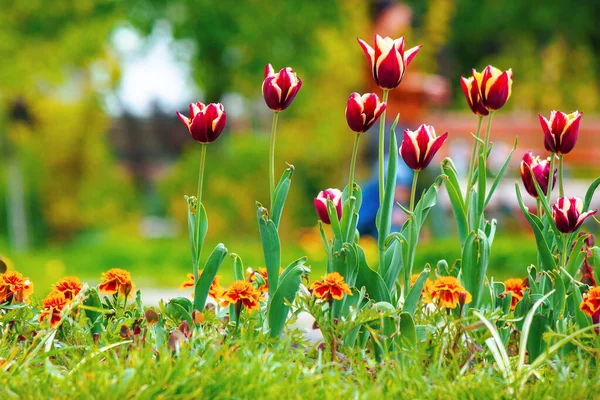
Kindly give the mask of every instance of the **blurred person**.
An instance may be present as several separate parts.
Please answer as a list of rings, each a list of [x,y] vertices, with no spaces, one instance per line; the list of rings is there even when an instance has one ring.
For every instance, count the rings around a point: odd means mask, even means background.
[[[402,141],[404,129],[416,129],[420,124],[428,122],[423,120],[428,105],[443,105],[449,101],[450,91],[450,84],[444,77],[421,73],[416,69],[415,61],[409,66],[400,86],[389,92],[387,105],[385,137],[385,165],[387,165],[391,125],[399,113],[400,119],[396,129],[397,141],[399,145]],[[372,174],[367,182],[362,185],[363,193],[363,201],[360,211],[358,228],[361,235],[370,235],[375,237],[377,233],[375,222],[377,211],[379,207],[378,176],[378,160],[379,122],[372,127],[368,137],[367,162],[373,165]],[[411,29],[412,11],[409,6],[392,0],[374,0],[371,4],[373,25],[369,40],[377,34],[383,37],[399,38]],[[407,206],[409,201],[413,172],[400,158],[398,162],[395,201]],[[368,92],[373,92],[381,96],[382,92],[373,79],[369,64],[365,63],[365,78],[368,83]],[[392,218],[393,230],[399,230],[407,216],[396,206]],[[419,43],[407,43],[409,48]],[[397,149],[392,156],[399,157]]]

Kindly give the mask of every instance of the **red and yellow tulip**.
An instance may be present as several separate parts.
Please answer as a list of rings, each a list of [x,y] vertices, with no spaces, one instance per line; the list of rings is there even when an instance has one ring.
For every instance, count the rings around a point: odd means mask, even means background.
[[[357,39],[369,61],[372,71],[373,77],[377,85],[383,89],[394,89],[401,83],[408,65],[418,52],[422,46],[421,45],[405,50],[405,41],[403,36],[395,40],[389,37],[382,37],[376,34],[373,48],[364,41],[358,38]]]

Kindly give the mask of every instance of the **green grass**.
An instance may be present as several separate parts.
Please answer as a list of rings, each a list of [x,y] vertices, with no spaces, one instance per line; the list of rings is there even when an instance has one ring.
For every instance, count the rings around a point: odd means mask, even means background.
[[[358,354],[352,355],[341,364],[333,364],[323,359],[315,352],[308,354],[303,346],[291,346],[289,342],[281,342],[274,345],[255,340],[229,340],[221,345],[205,338],[198,338],[193,346],[184,346],[179,356],[164,351],[157,355],[149,347],[141,348],[127,344],[120,345],[118,353],[113,349],[94,355],[75,347],[53,350],[52,364],[41,362],[28,368],[14,369],[0,374],[0,384],[4,398],[103,399],[152,399],[161,398],[190,399],[195,398],[218,399],[272,398],[351,399],[359,398],[450,399],[577,399],[596,398],[600,384],[600,371],[588,362],[558,361],[553,366],[542,369],[539,380],[532,380],[521,389],[510,385],[493,369],[493,363],[482,363],[461,375],[458,361],[441,365],[421,362],[418,356],[406,354],[407,362],[385,361],[377,364]]]
[[[36,286],[36,297],[46,296],[54,282],[66,275],[74,275],[91,284],[98,284],[102,272],[112,268],[122,268],[130,271],[137,287],[178,287],[191,270],[189,246],[185,237],[169,239],[145,239],[120,233],[107,233],[102,235],[66,245],[50,246],[22,253],[6,251],[1,256],[8,258],[13,268],[30,277]],[[494,242],[488,274],[497,280],[515,276],[524,276],[526,267],[536,261],[535,243],[532,237],[521,235],[512,236],[498,235]],[[307,241],[297,240],[282,240],[282,261],[284,265],[304,255],[308,255],[312,271],[311,276],[315,279],[325,272],[326,264],[325,253],[318,238],[311,238]],[[460,257],[458,240],[453,238],[420,241],[414,267],[419,271],[428,263],[433,266],[441,259],[446,259],[450,265]],[[249,238],[232,238],[224,243],[230,251],[242,256],[245,268],[264,266],[261,246],[257,236]],[[232,261],[227,257],[219,272],[223,277],[222,283],[229,284],[233,279]],[[376,250],[367,241],[364,245],[369,260],[376,260]],[[202,253],[205,260],[217,243],[208,241]],[[375,261],[371,261],[371,266],[376,267]]]

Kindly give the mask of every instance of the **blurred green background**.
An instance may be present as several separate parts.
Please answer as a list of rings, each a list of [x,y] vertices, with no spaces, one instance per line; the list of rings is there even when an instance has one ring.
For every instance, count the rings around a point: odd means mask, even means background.
[[[138,285],[177,287],[191,267],[186,231],[184,194],[195,194],[200,149],[174,115],[192,101],[223,102],[228,114],[228,127],[220,139],[209,147],[204,199],[209,218],[208,245],[223,242],[251,267],[262,265],[254,201],[268,202],[268,147],[271,116],[260,97],[264,65],[270,61],[276,69],[291,65],[305,83],[293,105],[280,116],[276,166],[279,175],[287,162],[297,167],[282,223],[283,263],[307,254],[316,273],[324,270],[325,257],[317,230],[312,198],[323,188],[345,186],[353,138],[346,125],[344,111],[349,92],[372,90],[366,61],[355,37],[367,39],[383,24],[396,24],[410,46],[423,43],[423,49],[408,70],[439,77],[447,87],[442,100],[417,102],[424,121],[451,131],[446,153],[460,160],[477,120],[466,107],[458,78],[488,64],[515,71],[512,97],[498,117],[501,134],[494,137],[502,160],[502,143],[512,144],[515,136],[522,138],[507,180],[510,189],[518,177],[518,163],[523,152],[531,148],[543,154],[542,135],[537,124],[537,112],[547,115],[551,109],[584,111],[581,152],[565,159],[575,194],[582,197],[586,181],[598,175],[597,114],[599,110],[600,36],[595,17],[600,14],[600,3],[591,0],[546,2],[453,0],[389,1],[332,0],[328,1],[209,0],[32,0],[0,2],[0,219],[0,255],[9,265],[35,280],[37,295],[43,295],[54,281],[67,273],[96,282],[102,271],[114,267],[129,269]],[[492,274],[499,279],[521,274],[536,257],[534,241],[515,208],[512,190],[498,195],[508,199],[491,212],[501,220],[492,256]],[[418,265],[459,258],[458,241],[443,206],[433,217],[418,252]],[[371,176],[373,156],[364,139],[357,176],[362,183]],[[223,274],[227,283],[231,264],[224,263]],[[415,129],[407,114],[406,126]]]

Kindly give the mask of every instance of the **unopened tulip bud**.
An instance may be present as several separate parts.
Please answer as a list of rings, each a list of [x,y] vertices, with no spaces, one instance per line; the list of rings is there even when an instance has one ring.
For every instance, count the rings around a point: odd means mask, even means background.
[[[550,163],[549,159],[541,160],[538,156],[534,157],[531,152],[527,152],[523,157],[520,166],[520,172],[523,183],[526,190],[533,198],[538,198],[538,194],[535,185],[534,180],[534,177],[545,196],[548,191],[550,171]],[[553,188],[556,182],[556,168],[553,175],[552,188]],[[533,179],[531,172],[533,172]]]
[[[386,108],[386,103],[382,103],[376,94],[372,93],[361,95],[355,92],[351,94],[346,107],[346,118],[348,125],[352,131],[359,133],[363,133],[369,130],[374,123],[378,120],[380,116]]]
[[[473,69],[473,76],[477,82],[479,88],[482,104],[490,111],[495,111],[503,107],[511,95],[512,85],[512,68],[506,71],[502,71],[490,65],[489,65],[480,73]]]
[[[177,111],[178,117],[187,127],[194,140],[204,144],[210,143],[216,140],[222,132],[226,124],[226,115],[222,103],[211,103],[206,106],[200,102],[190,104],[190,117],[188,118]]]
[[[383,89],[394,89],[400,84],[404,76],[407,67],[422,46],[421,45],[405,50],[405,41],[403,36],[395,40],[389,37],[383,37],[375,35],[374,49],[361,39],[357,39],[365,54],[369,60],[374,80],[379,87]]]
[[[331,223],[327,209],[327,200],[331,200],[336,210],[337,214],[338,220],[340,220],[342,215],[342,192],[337,189],[330,189],[332,188],[319,192],[318,196],[314,199],[314,203],[317,214],[320,220],[324,223],[329,224]]]
[[[149,325],[153,325],[157,323],[159,319],[159,316],[157,312],[150,308],[151,309],[146,310],[145,315],[146,321]]]
[[[582,113],[576,111],[572,113],[568,114],[558,111],[552,110],[548,120],[544,116],[539,115],[540,122],[544,135],[544,145],[547,150],[553,153],[562,154],[568,154],[574,147],[578,138],[579,129]]]
[[[448,136],[447,132],[438,137],[433,126],[427,125],[421,125],[417,130],[413,131],[405,129],[403,141],[400,147],[399,152],[406,164],[415,171],[419,171],[427,167],[437,152],[446,140]]]
[[[461,86],[465,96],[468,104],[470,108],[473,113],[479,116],[486,116],[490,113],[484,105],[482,101],[478,84],[477,80],[473,77],[466,78],[461,76]]]
[[[556,226],[559,231],[566,234],[574,232],[578,229],[587,218],[595,214],[597,210],[583,212],[583,203],[581,199],[575,197],[569,198],[565,197],[561,197],[552,207],[553,218]]]
[[[120,331],[119,335],[123,338],[128,338],[130,335],[130,330],[128,326],[123,324],[120,329]]]
[[[296,74],[292,68],[288,67],[282,69],[276,74],[271,64],[267,64],[265,68],[263,85],[262,86],[262,93],[266,104],[272,111],[281,111],[286,109],[292,102],[296,96],[302,85],[302,80]]]

